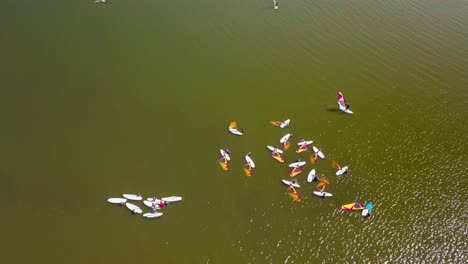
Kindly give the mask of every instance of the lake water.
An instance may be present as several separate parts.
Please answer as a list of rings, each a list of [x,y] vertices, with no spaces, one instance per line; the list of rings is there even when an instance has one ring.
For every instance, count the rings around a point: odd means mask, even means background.
[[[463,170],[467,167],[468,71],[468,2],[464,0],[390,1],[377,0],[281,1],[279,10],[273,10],[271,1],[110,0],[107,4],[96,4],[91,1],[4,1],[0,5],[0,21],[3,27],[0,95],[0,192],[3,203],[3,263],[427,263],[467,263],[468,179]],[[285,132],[294,134],[293,144],[303,137],[321,147],[327,158],[306,166],[298,177],[303,202],[292,202],[280,180],[289,179],[287,166],[272,159],[265,145],[276,145]],[[123,193],[142,193],[145,197],[183,195],[184,201],[169,205],[160,219],[146,220],[106,201],[110,197],[118,197]],[[304,182],[311,168],[328,177],[333,198],[321,199],[312,195],[315,185]],[[358,212],[341,212],[341,204],[374,202],[374,215],[364,220]],[[336,92],[343,91],[355,115],[346,115],[336,111]],[[231,149],[231,169],[225,173],[217,163],[219,147]],[[245,154],[250,151],[257,166],[252,177],[246,177],[242,169]],[[350,173],[343,177],[333,176],[332,159],[350,167]],[[227,133],[228,122],[235,120],[246,131],[242,138]],[[293,148],[284,153],[286,163],[310,157],[310,152],[296,154]],[[280,120],[291,118],[291,127],[282,130],[269,124],[269,120]]]

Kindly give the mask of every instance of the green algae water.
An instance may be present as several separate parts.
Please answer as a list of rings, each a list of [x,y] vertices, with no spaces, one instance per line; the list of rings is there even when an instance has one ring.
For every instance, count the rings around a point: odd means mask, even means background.
[[[465,0],[429,1],[402,0],[398,1],[280,1],[279,10],[273,10],[271,1],[110,0],[107,4],[96,4],[91,1],[3,1],[0,5],[0,21],[2,25],[0,91],[0,192],[2,200],[2,263],[428,263],[467,263],[467,168],[468,70],[468,4]],[[280,180],[289,178],[289,167],[272,159],[265,145],[277,145],[282,135],[292,132],[294,145],[300,139],[313,140],[327,158],[306,166],[298,178],[302,203],[292,202]],[[185,199],[164,209],[162,218],[149,220],[106,202],[107,198],[118,197],[123,193],[141,193],[144,197],[181,195]],[[333,198],[323,199],[313,196],[314,185],[305,182],[311,168],[328,177]],[[364,220],[358,212],[341,212],[341,204],[374,202],[374,215]],[[342,91],[355,114],[346,115],[336,111],[336,93]],[[231,149],[230,171],[223,171],[217,163],[219,148]],[[246,177],[242,169],[245,154],[250,151],[256,164],[253,177]],[[287,164],[299,158],[309,161],[310,152],[296,154],[293,147],[284,154]],[[331,160],[350,166],[350,174],[336,178]],[[240,138],[227,133],[229,121],[236,121],[246,133]],[[291,118],[291,126],[282,130],[269,124],[269,120],[282,120]]]

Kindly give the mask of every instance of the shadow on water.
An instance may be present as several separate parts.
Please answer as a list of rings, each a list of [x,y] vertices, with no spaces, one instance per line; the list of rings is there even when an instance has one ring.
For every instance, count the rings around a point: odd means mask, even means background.
[[[336,108],[326,108],[326,111],[329,112],[339,112],[343,113],[340,109]]]

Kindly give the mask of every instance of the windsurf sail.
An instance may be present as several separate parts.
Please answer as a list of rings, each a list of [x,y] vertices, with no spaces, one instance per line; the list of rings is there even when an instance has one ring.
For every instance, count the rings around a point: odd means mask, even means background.
[[[278,152],[274,151],[272,153],[272,157],[282,163],[284,162],[284,159]]]
[[[321,192],[324,192],[325,188],[329,185],[329,181],[325,178],[323,177],[319,178],[317,177],[319,181],[320,182],[316,185],[316,189]]]
[[[341,168],[339,164],[334,160],[332,160],[332,167],[336,169],[337,170],[341,170]]]
[[[244,163],[243,169],[247,177],[248,176],[252,176],[253,169],[252,168],[249,162],[248,161],[245,165]]]
[[[346,100],[341,92],[339,92],[337,98],[338,96],[338,105],[339,109],[343,111],[347,110],[347,108],[348,102],[347,104]]]
[[[292,145],[291,144],[287,139],[283,144],[283,149],[285,150],[290,149],[288,148]]]
[[[292,185],[289,185],[287,189],[288,194],[292,197],[294,201],[299,202],[303,201],[302,200],[301,196],[300,195],[295,189]]]
[[[283,122],[277,121],[270,121],[270,123],[276,126],[280,127],[282,123]]]
[[[227,170],[229,169],[229,165],[227,160],[226,157],[221,157],[218,161],[218,162],[222,168],[223,170]]]
[[[311,163],[314,164],[317,162],[318,158],[318,153],[314,153],[310,158]]]
[[[238,128],[237,122],[233,121],[229,124],[229,129],[232,130],[237,130]]]
[[[303,144],[305,145],[301,145],[296,149],[296,153],[300,153],[305,151],[307,150],[309,145],[307,144]]]
[[[363,210],[365,207],[361,204],[357,202],[353,202],[355,203],[346,204],[341,206],[341,209],[344,210]]]
[[[289,176],[292,177],[293,177],[301,173],[302,171],[302,167],[300,166],[296,166],[296,168],[295,166],[291,172],[290,172]]]

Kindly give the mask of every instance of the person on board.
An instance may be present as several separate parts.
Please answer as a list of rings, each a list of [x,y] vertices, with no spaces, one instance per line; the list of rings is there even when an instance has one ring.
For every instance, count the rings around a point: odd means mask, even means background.
[[[275,3],[274,8],[277,9],[279,8],[279,0],[275,0]]]
[[[159,204],[159,206],[161,209],[168,205],[168,202],[166,201],[161,200]]]

